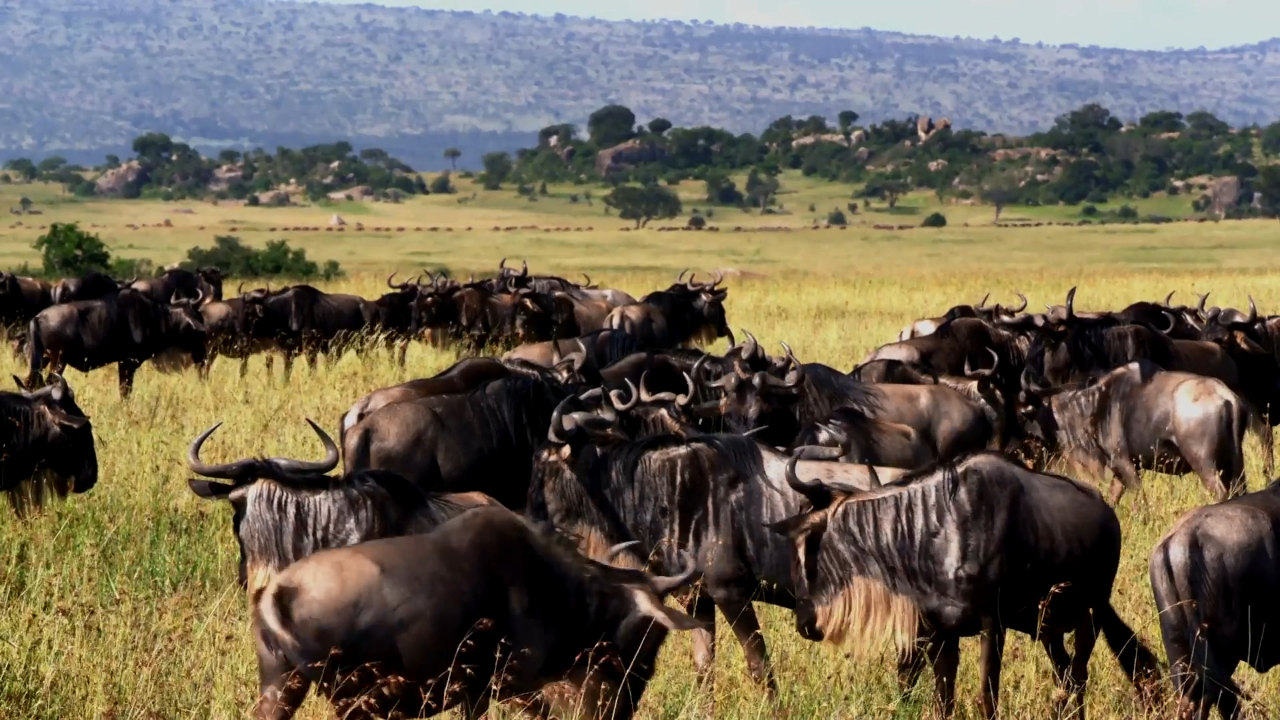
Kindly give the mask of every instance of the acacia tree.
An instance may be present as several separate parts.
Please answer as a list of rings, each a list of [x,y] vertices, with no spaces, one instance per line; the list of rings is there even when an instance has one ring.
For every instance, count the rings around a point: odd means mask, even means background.
[[[458,148],[451,147],[444,151],[443,156],[451,162],[452,169],[456,170],[456,162],[459,157],[461,157],[462,153]]]
[[[682,203],[674,193],[655,185],[642,187],[632,186],[620,186],[615,188],[602,200],[607,206],[617,210],[620,218],[635,221],[637,229],[645,226],[651,219],[668,219],[676,216],[682,211]]]
[[[513,172],[513,165],[510,155],[505,152],[492,152],[483,156],[482,163],[485,169],[483,181],[485,189],[492,190],[500,189],[501,183]]]
[[[994,206],[995,212],[993,223],[998,223],[1001,213],[1005,206],[1015,203],[1021,194],[1016,178],[1010,174],[1002,174],[994,177],[984,184],[980,190],[980,198],[983,202]]]
[[[1258,169],[1258,174],[1253,181],[1253,189],[1260,195],[1259,202],[1264,213],[1280,220],[1280,165],[1267,165]]]

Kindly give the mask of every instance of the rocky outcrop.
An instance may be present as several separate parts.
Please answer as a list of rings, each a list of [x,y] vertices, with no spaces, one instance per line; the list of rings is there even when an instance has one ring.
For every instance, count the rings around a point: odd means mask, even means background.
[[[239,164],[227,164],[214,169],[212,178],[209,183],[209,190],[215,192],[228,189],[232,183],[243,179],[243,166]]]
[[[108,170],[95,180],[96,194],[105,197],[119,196],[127,185],[136,181],[143,171],[140,165],[136,160],[127,162],[116,168]]]
[[[283,190],[272,190],[257,194],[259,205],[275,207],[284,206],[291,204],[289,193]]]
[[[951,127],[951,121],[947,118],[942,118],[935,122],[932,118],[922,117],[917,120],[917,129],[919,140],[922,143],[926,141],[940,130]]]
[[[341,216],[337,214],[332,214],[329,224],[332,227],[339,227],[347,225],[347,223]]]
[[[997,162],[1010,159],[1017,159],[1030,158],[1038,160],[1046,160],[1057,155],[1057,151],[1051,148],[1037,147],[1019,147],[1017,148],[1003,148],[995,150],[991,153],[992,159]]]
[[[327,196],[329,200],[340,202],[345,201],[359,201],[372,198],[374,194],[373,190],[368,186],[357,186],[345,190],[341,190],[329,193]]]
[[[657,162],[666,158],[668,152],[665,148],[634,139],[602,151],[597,154],[595,161],[595,172],[602,177],[638,164],[649,162]]]

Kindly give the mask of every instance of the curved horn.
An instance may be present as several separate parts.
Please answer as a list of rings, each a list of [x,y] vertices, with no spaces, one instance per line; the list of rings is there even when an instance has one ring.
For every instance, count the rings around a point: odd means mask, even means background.
[[[1258,318],[1258,311],[1254,300],[1251,295],[1248,298],[1250,310],[1248,317],[1243,322],[1247,324],[1252,325],[1256,323]]]
[[[993,358],[993,365],[990,369],[972,370],[967,356],[965,360],[964,371],[965,377],[976,378],[988,378],[993,376],[999,365],[999,356],[993,349],[988,347],[987,352],[991,354]]]
[[[387,286],[392,289],[400,289],[391,282],[397,273],[394,272],[390,275],[389,275],[386,281]]]
[[[639,391],[640,400],[646,403],[661,402],[673,402],[676,398],[675,393],[669,392],[663,392],[655,395],[650,392],[647,386],[648,369],[642,373],[640,381]]]
[[[619,412],[627,411],[632,409],[637,405],[640,400],[639,391],[628,377],[625,381],[631,397],[630,401],[625,403],[621,400],[622,394],[622,390],[610,390],[608,394],[613,407]],[[642,386],[643,384],[643,375],[642,377]]]
[[[242,281],[238,284],[237,289],[237,295],[243,295],[243,288],[244,282]]]
[[[272,459],[267,462],[285,473],[292,474],[324,474],[333,470],[339,464],[339,451],[332,438],[312,420],[307,417],[306,421],[320,439],[325,448],[326,454],[325,458],[319,462],[306,461],[284,458]]]
[[[743,350],[741,355],[743,359],[751,359],[756,353],[760,351],[759,344],[755,337],[748,331],[743,328],[743,333],[747,339],[744,343]]]
[[[710,356],[703,354],[694,364],[690,372],[692,377],[699,380],[701,379],[701,371],[704,364]]]
[[[1177,318],[1170,312],[1166,311],[1162,311],[1162,315],[1166,318],[1169,324],[1167,328],[1163,329],[1156,328],[1163,334],[1167,335],[1175,329],[1177,325]]]
[[[679,274],[677,280],[677,284],[682,284],[684,281],[684,277],[689,271],[687,267]]]
[[[729,373],[707,384],[707,386],[711,388],[724,389],[735,383],[738,379],[737,375],[733,373]]]
[[[613,546],[607,551],[605,559],[605,564],[611,564],[619,556],[634,546],[640,544],[639,540],[635,540],[617,544]]]
[[[1172,290],[1174,291],[1170,291],[1164,300],[1163,305],[1167,308],[1171,308],[1171,303],[1172,299],[1176,292],[1176,290]]]
[[[1066,303],[1066,315],[1067,319],[1075,319],[1074,306],[1074,300],[1077,288],[1073,287],[1067,292]]]
[[[990,295],[989,291],[981,300],[976,307],[978,309],[986,308],[985,307]]]
[[[687,551],[681,550],[680,555],[682,560],[683,568],[680,573],[670,576],[653,576],[650,580],[652,590],[660,597],[675,591],[687,585],[697,572],[697,566],[692,556]]]
[[[1017,308],[1006,308],[1010,314],[1017,314],[1025,311],[1028,305],[1028,300],[1026,296],[1020,292],[1016,292],[1016,296],[1020,298],[1022,305]]]
[[[238,484],[244,482],[246,476],[253,472],[259,465],[259,461],[252,459],[246,459],[224,464],[206,464],[200,459],[199,454],[204,442],[217,430],[221,427],[222,422],[218,422],[199,435],[189,446],[187,454],[187,466],[193,472],[204,477],[233,480]]]
[[[695,393],[695,384],[689,373],[683,373],[684,377],[686,381],[687,391],[685,394],[676,396],[675,402],[677,406],[682,407],[686,406],[694,395]]]
[[[527,260],[522,260],[522,270],[519,277],[528,277],[528,267]]]
[[[1211,292],[1207,292],[1202,295],[1198,293],[1198,303],[1197,308],[1199,313],[1203,317],[1205,313],[1205,304]]]
[[[586,272],[581,273],[586,281],[583,287],[590,288],[592,284],[591,278]]]
[[[500,262],[499,266],[500,276],[505,277],[508,272],[507,268],[505,266],[506,259],[507,258],[503,257]]]
[[[691,273],[689,279],[685,284],[685,285],[688,290],[695,291],[700,287],[695,281],[696,273]]]
[[[562,436],[562,431],[564,431],[563,419],[563,415],[566,405],[575,398],[571,395],[562,400],[553,411],[548,432],[548,439],[553,443],[564,445],[568,443],[568,439]]]

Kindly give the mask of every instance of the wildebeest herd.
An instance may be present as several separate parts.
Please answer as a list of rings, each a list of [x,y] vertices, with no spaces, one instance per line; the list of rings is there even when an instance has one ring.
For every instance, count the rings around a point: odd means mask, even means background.
[[[201,456],[215,424],[192,442],[186,459],[196,496],[230,504],[241,582],[249,592],[260,673],[259,718],[291,718],[313,685],[342,717],[430,715],[456,706],[473,718],[499,700],[539,716],[630,717],[638,705],[668,631],[692,631],[698,678],[710,683],[717,607],[743,649],[749,673],[773,697],[778,689],[753,602],[793,609],[799,635],[867,653],[895,646],[904,691],[931,665],[942,714],[953,712],[960,637],[981,636],[981,714],[996,716],[1006,633],[1015,630],[1039,639],[1054,669],[1056,713],[1083,717],[1089,658],[1100,635],[1145,702],[1157,707],[1170,678],[1179,717],[1238,716],[1243,696],[1231,676],[1241,661],[1263,673],[1280,661],[1280,650],[1266,632],[1280,629],[1280,483],[1247,495],[1241,446],[1247,429],[1262,437],[1269,473],[1272,404],[1280,389],[1280,320],[1249,311],[1142,301],[1116,312],[1076,313],[1074,291],[1042,313],[980,302],[915,322],[848,372],[800,360],[786,344],[773,356],[748,332],[739,343],[728,330],[722,277],[700,284],[695,275],[643,297],[504,267],[493,277],[462,284],[440,276],[398,284],[378,300],[324,293],[309,286],[253,290],[225,302],[217,273],[177,271],[131,284],[96,275],[51,287],[3,276],[5,320],[28,325],[24,346],[31,372],[19,393],[5,393],[3,489],[43,476],[62,494],[87,491],[98,480],[91,426],[58,370],[119,363],[122,395],[141,362],[177,352],[205,371],[213,356],[271,352],[312,359],[371,335],[399,347],[416,337],[473,351],[514,345],[503,357],[469,355],[438,375],[372,391],[340,417],[335,440],[308,419],[325,449],[324,460],[245,459],[216,463]],[[1199,474],[1214,502],[1181,518],[1151,553],[1150,572],[1169,667],[1165,667],[1111,605],[1123,530],[1112,507],[1144,470]],[[1111,473],[1110,505],[1093,485],[1044,471],[1058,457],[1098,480]],[[723,356],[696,348],[728,336]]]

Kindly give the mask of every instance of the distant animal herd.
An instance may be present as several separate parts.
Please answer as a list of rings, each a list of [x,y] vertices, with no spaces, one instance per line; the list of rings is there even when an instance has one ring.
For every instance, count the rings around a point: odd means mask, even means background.
[[[1056,716],[1083,715],[1089,657],[1101,636],[1146,705],[1159,709],[1172,688],[1178,717],[1239,716],[1246,698],[1231,676],[1242,662],[1264,673],[1280,661],[1280,483],[1248,493],[1241,445],[1247,431],[1263,439],[1265,472],[1272,473],[1273,404],[1280,390],[1280,317],[1199,303],[1141,302],[1110,312],[1077,312],[1074,290],[1044,313],[982,301],[914,322],[847,372],[799,359],[787,344],[774,356],[751,334],[730,332],[723,278],[682,274],[673,285],[642,296],[505,266],[495,276],[464,282],[430,274],[396,284],[378,299],[326,293],[307,285],[252,289],[224,301],[221,275],[210,268],[124,282],[99,274],[52,283],[0,275],[0,312],[30,366],[18,392],[0,394],[6,418],[0,491],[39,481],[62,495],[90,491],[99,476],[92,426],[60,372],[116,364],[123,397],[142,362],[193,363],[203,377],[217,355],[246,360],[254,353],[316,359],[343,349],[392,348],[402,364],[410,341],[457,347],[467,356],[437,375],[370,391],[340,417],[335,439],[309,419],[325,458],[208,460],[201,451],[217,424],[194,439],[185,458],[195,496],[229,504],[240,557],[237,577],[249,595],[261,682],[258,718],[290,718],[313,686],[343,718],[430,715],[454,707],[475,718],[500,701],[537,716],[629,717],[636,711],[669,631],[692,631],[697,679],[711,684],[717,607],[742,647],[751,677],[776,699],[777,684],[753,603],[793,609],[798,634],[869,654],[894,646],[904,692],[931,666],[940,711],[953,714],[960,638],[980,635],[981,713],[997,715],[1005,637],[1012,630],[1038,638],[1054,668]],[[1113,505],[1139,484],[1141,470],[1200,476],[1209,503],[1184,515],[1152,550],[1149,567],[1166,659],[1162,662],[1111,605],[1123,536]],[[1096,481],[1111,475],[1109,501],[1094,485],[1045,471],[1059,457]],[[731,346],[722,356],[697,350],[723,336]]]

